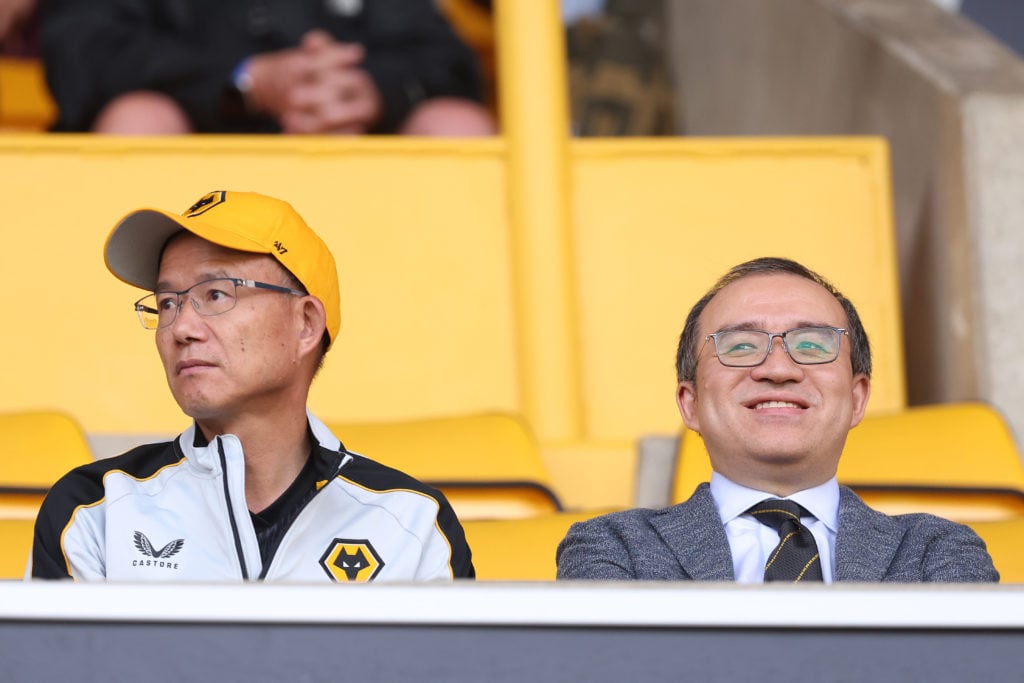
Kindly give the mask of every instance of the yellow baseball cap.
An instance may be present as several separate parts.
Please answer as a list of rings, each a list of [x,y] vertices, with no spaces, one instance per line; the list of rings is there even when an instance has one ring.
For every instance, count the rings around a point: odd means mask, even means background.
[[[183,229],[219,246],[242,251],[271,255],[293,274],[311,295],[317,297],[325,307],[327,328],[331,344],[336,340],[340,325],[340,299],[336,266],[333,256],[325,243],[306,223],[290,204],[281,200],[253,192],[215,191],[207,194],[179,215],[156,209],[144,208],[129,213],[117,223],[107,238],[104,250],[105,265],[119,280],[148,291],[155,291],[163,248],[172,236]]]

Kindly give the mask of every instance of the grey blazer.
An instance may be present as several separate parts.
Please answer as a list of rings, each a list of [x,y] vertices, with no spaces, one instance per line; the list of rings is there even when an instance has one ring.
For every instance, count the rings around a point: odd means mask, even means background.
[[[661,510],[633,509],[605,515],[573,524],[557,549],[557,575],[559,579],[612,579],[734,581],[733,566],[727,537],[707,483],[700,485],[688,501]],[[840,487],[839,523],[834,581],[873,582],[996,582],[1000,578],[982,540],[971,528],[928,514],[885,515],[868,507],[850,488]]]

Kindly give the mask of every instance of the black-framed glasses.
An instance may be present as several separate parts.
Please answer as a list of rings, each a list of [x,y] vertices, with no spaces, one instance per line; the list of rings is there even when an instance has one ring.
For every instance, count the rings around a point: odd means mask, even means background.
[[[143,328],[153,330],[171,325],[177,317],[183,298],[187,298],[198,314],[205,316],[216,316],[231,310],[237,305],[237,287],[256,288],[299,296],[306,296],[304,292],[281,286],[246,279],[225,277],[206,280],[180,291],[157,291],[141,298],[133,305]]]
[[[785,351],[795,363],[803,365],[825,364],[835,361],[839,353],[842,334],[849,336],[846,329],[822,326],[796,328],[780,333],[771,333],[766,331],[741,329],[721,331],[707,335],[704,342],[713,341],[717,358],[726,367],[753,367],[762,364],[767,358],[775,338],[781,338]]]

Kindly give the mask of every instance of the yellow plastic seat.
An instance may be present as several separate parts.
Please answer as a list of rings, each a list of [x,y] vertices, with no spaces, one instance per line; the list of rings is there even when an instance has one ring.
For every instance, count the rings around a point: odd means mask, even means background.
[[[914,407],[892,414],[867,417],[849,434],[837,474],[840,483],[850,486],[870,505],[886,513],[929,512],[958,521],[974,521],[1006,519],[1024,515],[1024,471],[1015,442],[1003,418],[995,409],[980,403],[956,403]],[[697,484],[710,478],[711,466],[701,436],[685,429],[680,444],[673,489],[673,501],[681,501],[688,497]]]
[[[588,519],[601,513],[595,510],[584,513],[554,513],[529,518],[498,520],[463,520],[463,525],[472,554],[478,580],[517,581],[552,581],[556,576],[555,554],[558,545],[572,523]]]
[[[850,433],[838,473],[839,480],[855,489],[872,506],[893,513],[928,511],[952,519],[974,521],[1002,519],[1024,515],[1024,470],[1016,444],[1002,416],[992,407],[979,403],[961,403],[909,409],[901,413],[867,419]]]
[[[45,493],[58,478],[73,468],[92,461],[92,453],[83,431],[73,419],[61,412],[38,411],[32,412],[0,414],[0,443],[4,444],[0,452],[0,516],[33,519]]]
[[[21,132],[44,132],[56,117],[56,107],[46,86],[43,68],[41,60],[29,58],[0,57],[0,131]]]
[[[9,518],[0,516],[0,579],[22,579],[25,572],[33,538],[34,519],[26,518]]]
[[[461,520],[476,519],[519,518],[561,511],[561,506],[534,440],[521,419],[507,414],[485,414],[410,421],[366,424],[333,423],[328,425],[349,449],[407,473],[440,490],[446,495]]]

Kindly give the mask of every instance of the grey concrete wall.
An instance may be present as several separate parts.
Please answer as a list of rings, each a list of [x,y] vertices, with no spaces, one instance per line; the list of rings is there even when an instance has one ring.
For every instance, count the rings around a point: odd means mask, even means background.
[[[668,0],[666,9],[670,38],[670,57],[677,82],[679,129],[690,135],[883,135],[892,148],[894,206],[900,269],[909,401],[915,404],[981,399],[1006,414],[1020,443],[1024,432],[1024,353],[1016,352],[1017,338],[1024,338],[1024,233],[1018,226],[1024,215],[1024,61],[968,20],[944,10],[930,0]]]

